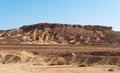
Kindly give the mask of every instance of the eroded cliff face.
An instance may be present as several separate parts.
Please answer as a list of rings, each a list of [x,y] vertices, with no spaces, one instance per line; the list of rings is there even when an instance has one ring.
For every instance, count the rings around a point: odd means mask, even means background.
[[[82,44],[99,43],[120,43],[120,33],[118,32],[113,31],[112,28],[113,27],[100,26],[96,26],[88,25],[84,26],[78,25],[62,24],[52,23],[38,23],[40,24],[29,25],[20,27],[20,28],[3,31],[0,31],[0,36],[2,39],[0,41],[5,44],[9,43],[18,44],[61,44],[65,45],[70,44],[78,44],[76,45]]]

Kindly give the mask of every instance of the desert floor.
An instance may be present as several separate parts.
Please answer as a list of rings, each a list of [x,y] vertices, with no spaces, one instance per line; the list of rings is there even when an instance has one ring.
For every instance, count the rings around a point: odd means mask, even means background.
[[[38,65],[24,64],[0,64],[0,73],[120,73],[120,67],[111,65],[99,65],[95,66],[81,67],[69,65],[61,65],[57,66],[59,65],[53,66],[44,66]],[[113,71],[108,71],[111,70]]]
[[[120,67],[117,65],[97,65],[82,67],[80,67],[76,65],[51,65],[53,66],[45,65],[34,64],[26,63],[14,63],[6,64],[0,63],[0,73],[120,73]],[[80,47],[82,46],[78,47],[80,46],[77,47],[73,46],[60,46],[62,45],[58,46],[50,46],[42,45],[44,46],[30,45],[16,45],[18,46],[14,45],[0,45],[0,53],[2,58],[2,55],[7,54],[12,52],[13,54],[18,52],[25,51],[37,51],[39,55],[40,52],[40,56],[42,53],[42,55],[48,53],[52,53],[57,52],[57,53],[61,52],[72,51],[72,52],[77,51],[83,52],[83,51],[87,52],[94,51],[92,52],[97,51],[113,51],[118,52],[120,51],[120,47],[113,46],[112,48],[110,47],[97,47],[99,46],[91,47],[89,45],[89,49],[88,46]],[[20,54],[21,56],[21,53]]]

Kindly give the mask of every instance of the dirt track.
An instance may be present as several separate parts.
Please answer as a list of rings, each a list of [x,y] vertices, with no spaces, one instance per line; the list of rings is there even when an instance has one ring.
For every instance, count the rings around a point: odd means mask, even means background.
[[[120,45],[118,46],[109,46],[111,45],[106,46],[102,46],[96,45],[98,46],[94,45],[96,46],[89,46],[91,45],[86,46],[88,45],[82,46],[68,45],[33,45],[27,44],[29,45],[0,45],[0,50],[45,50],[49,51],[47,50],[52,51],[80,51],[78,52],[87,51],[118,51],[116,52],[120,51]]]

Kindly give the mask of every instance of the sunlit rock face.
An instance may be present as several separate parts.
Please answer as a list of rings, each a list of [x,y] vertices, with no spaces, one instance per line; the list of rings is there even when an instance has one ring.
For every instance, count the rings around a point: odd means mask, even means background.
[[[86,25],[84,26],[80,25],[66,24],[50,23],[40,23],[38,24],[29,25],[23,26],[21,27],[16,29],[12,29],[4,31],[1,30],[0,33],[0,38],[2,38],[0,43],[4,42],[4,43],[8,44],[7,43],[13,44],[11,43],[16,44],[61,44],[65,45],[72,44],[77,44],[77,45],[81,44],[85,44],[100,43],[118,43],[119,45],[120,41],[120,32],[113,31],[112,28],[113,27],[101,26],[95,25],[97,26],[90,25]]]

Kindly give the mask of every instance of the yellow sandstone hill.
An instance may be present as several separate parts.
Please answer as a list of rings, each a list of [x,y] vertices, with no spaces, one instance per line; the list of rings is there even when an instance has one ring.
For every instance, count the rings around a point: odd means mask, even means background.
[[[40,24],[36,24],[23,26],[19,28],[7,30],[2,31],[1,29],[0,34],[0,43],[3,44],[8,44],[6,43],[13,44],[63,44],[61,45],[75,44],[79,45],[80,44],[93,44],[100,43],[98,44],[105,43],[115,43],[119,44],[120,42],[120,32],[114,31],[113,32],[112,27],[103,26],[93,25],[95,26],[91,25],[84,25],[86,26],[78,25],[66,24],[50,23],[38,23]]]

